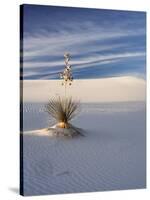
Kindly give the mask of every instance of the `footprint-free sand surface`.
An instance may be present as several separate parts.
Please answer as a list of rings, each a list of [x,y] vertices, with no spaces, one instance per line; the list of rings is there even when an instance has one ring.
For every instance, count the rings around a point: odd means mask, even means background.
[[[72,121],[73,124],[85,130],[84,137],[64,138],[52,137],[46,134],[45,128],[51,123],[49,118],[44,111],[44,103],[29,103],[24,103],[23,116],[24,116],[23,147],[23,175],[24,195],[35,195],[50,194],[67,193],[114,190],[146,188],[146,155],[145,150],[146,146],[145,113],[145,102],[140,102],[90,103],[82,104],[82,108],[79,116]]]

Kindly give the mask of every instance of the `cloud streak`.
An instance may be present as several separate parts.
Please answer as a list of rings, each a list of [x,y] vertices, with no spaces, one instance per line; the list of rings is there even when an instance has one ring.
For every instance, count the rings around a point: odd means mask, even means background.
[[[25,10],[28,14],[24,19],[25,22],[23,44],[23,66],[24,68],[23,79],[49,79],[58,78],[58,73],[64,68],[63,57],[64,52],[69,51],[72,56],[71,62],[75,73],[77,77],[75,78],[90,78],[91,68],[96,69],[95,73],[100,73],[98,77],[103,77],[103,73],[106,74],[104,70],[101,70],[101,66],[104,65],[108,74],[109,76],[116,71],[116,75],[124,73],[130,74],[131,70],[134,75],[145,73],[145,58],[146,54],[145,49],[145,15],[141,15],[141,13],[134,12],[132,13],[116,11],[112,12],[105,10],[100,10],[92,13],[88,8],[88,14],[86,20],[84,11],[80,10],[79,14],[81,18],[67,14],[63,7],[61,14],[57,15],[57,7],[53,18],[54,20],[48,23],[46,18],[42,15],[45,11],[43,7],[40,11],[41,17],[38,21],[37,15],[40,14],[35,12],[35,9],[32,5],[32,10],[29,5]],[[27,18],[34,13],[34,17],[30,23]],[[47,10],[47,16],[50,18],[52,14]],[[85,77],[82,73],[86,68]],[[67,21],[63,21],[64,16],[66,17]],[[49,11],[53,11],[51,7],[49,7]],[[107,68],[111,69],[109,74]],[[125,71],[125,62],[127,66]],[[38,28],[35,24],[39,24]],[[97,19],[104,19],[100,21]],[[80,69],[81,73],[78,73]],[[66,8],[68,13],[68,8]],[[129,67],[133,69],[128,69]]]

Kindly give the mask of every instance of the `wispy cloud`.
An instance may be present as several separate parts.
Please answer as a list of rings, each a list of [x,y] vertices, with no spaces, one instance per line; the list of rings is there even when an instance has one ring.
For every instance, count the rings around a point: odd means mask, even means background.
[[[78,17],[74,18],[70,15],[70,19],[65,22],[55,14],[54,18],[54,22],[48,23],[44,21],[44,17],[41,19],[38,31],[35,32],[32,28],[25,28],[25,36],[23,39],[23,61],[24,73],[23,75],[25,79],[38,79],[57,78],[57,75],[63,67],[63,56],[64,52],[69,51],[72,56],[71,63],[72,63],[74,72],[79,72],[79,69],[83,69],[90,70],[89,73],[86,73],[85,78],[90,78],[91,69],[96,66],[99,70],[104,64],[106,68],[112,66],[114,67],[113,63],[119,65],[125,63],[136,69],[130,71],[137,73],[137,69],[145,68],[145,24],[142,25],[144,18],[143,16],[138,18],[138,12],[135,17],[133,11],[132,23],[131,22],[131,14],[126,13],[126,19],[117,19],[118,15],[112,20],[100,17],[104,20],[99,22],[95,17],[99,14],[96,11],[96,16],[91,14],[91,19],[83,20],[78,19]],[[122,68],[126,67],[122,65],[124,67],[116,67],[122,74]],[[104,11],[104,16],[111,11]],[[80,78],[81,73],[76,73],[78,77],[76,78]],[[44,28],[43,29],[42,20],[44,24]],[[81,11],[79,15],[83,15]],[[103,72],[98,70],[100,74]],[[138,67],[135,68],[135,63]],[[136,60],[140,61],[138,64]],[[138,72],[141,73],[142,69]],[[110,23],[114,23],[114,26]],[[116,74],[119,74],[118,70]],[[63,12],[61,14],[63,17]]]
[[[74,65],[75,69],[77,68],[81,68],[84,66],[82,65],[91,64],[98,63],[100,64],[104,62],[107,63],[105,62],[109,63],[113,61],[113,60],[122,59],[138,57],[142,57],[145,56],[145,52],[133,52],[129,53],[120,53],[104,55],[99,54],[99,55],[88,56],[87,58],[75,59],[71,61],[72,65]],[[37,67],[35,68],[42,67],[53,67],[63,66],[63,59],[62,61],[58,61],[40,62],[24,62],[24,67],[27,68],[32,68]]]

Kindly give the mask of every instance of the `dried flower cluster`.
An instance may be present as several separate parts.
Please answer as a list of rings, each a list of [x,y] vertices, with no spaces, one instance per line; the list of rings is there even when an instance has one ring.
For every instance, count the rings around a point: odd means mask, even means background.
[[[70,58],[70,54],[69,53],[65,53],[64,55],[65,61],[65,68],[63,72],[61,73],[60,74],[60,78],[63,79],[62,85],[67,85],[68,82],[70,86],[71,85],[73,80],[73,78],[71,70],[71,65],[69,63]]]

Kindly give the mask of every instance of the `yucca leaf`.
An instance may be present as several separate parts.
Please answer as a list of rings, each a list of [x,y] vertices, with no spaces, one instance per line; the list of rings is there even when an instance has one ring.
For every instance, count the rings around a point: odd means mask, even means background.
[[[53,98],[49,100],[48,104],[46,105],[46,109],[47,113],[57,121],[59,122],[63,122],[67,123],[73,118],[76,116],[79,110],[79,105],[80,105],[78,101],[73,100],[72,97],[66,97],[68,98],[62,97],[64,98],[58,97],[57,98]]]

